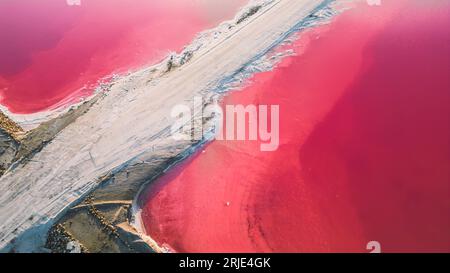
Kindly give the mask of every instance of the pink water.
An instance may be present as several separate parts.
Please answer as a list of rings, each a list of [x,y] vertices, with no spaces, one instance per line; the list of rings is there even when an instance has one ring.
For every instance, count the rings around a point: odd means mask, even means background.
[[[280,148],[275,152],[260,152],[258,142],[240,141],[214,141],[189,159],[175,167],[146,190],[141,197],[143,222],[147,233],[160,243],[181,252],[312,252],[368,252],[365,247],[369,241],[379,241],[383,252],[450,251],[450,182],[449,177],[450,155],[449,139],[450,135],[450,32],[450,3],[446,1],[395,0],[383,1],[381,6],[367,6],[365,2],[339,16],[328,26],[310,30],[299,39],[295,46],[301,55],[287,59],[274,71],[255,75],[252,85],[225,98],[223,104],[280,104]]]
[[[2,0],[0,4],[0,103],[16,113],[31,113],[48,109],[64,100],[75,101],[90,94],[99,80],[112,74],[124,72],[155,62],[166,56],[171,51],[177,51],[190,42],[198,32],[210,28],[227,19],[231,19],[240,7],[248,1],[242,0],[216,0],[196,1],[174,0],[81,0],[81,6],[69,6],[65,0]]]

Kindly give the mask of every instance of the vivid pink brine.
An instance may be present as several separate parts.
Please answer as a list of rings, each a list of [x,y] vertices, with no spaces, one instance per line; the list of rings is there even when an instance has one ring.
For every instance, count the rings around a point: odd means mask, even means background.
[[[2,0],[0,4],[0,103],[15,113],[33,113],[48,109],[65,102],[73,102],[92,93],[98,81],[115,73],[122,73],[156,62],[164,57],[171,51],[177,51],[190,42],[198,32],[215,26],[224,20],[231,19],[241,6],[248,2],[243,0],[214,1],[154,0],[150,1],[144,0],[96,0],[80,1],[81,5],[68,5],[77,1],[55,0]]]
[[[379,241],[384,252],[450,252],[450,190],[449,186],[450,146],[450,79],[450,3],[446,1],[401,0],[397,1],[383,1],[381,6],[372,6],[359,2],[356,7],[337,16],[329,25],[313,28],[303,33],[293,46],[300,54],[285,59],[274,71],[257,74],[249,87],[232,93],[223,100],[223,105],[280,105],[280,146],[276,152],[260,152],[259,143],[244,141],[214,141],[186,161],[178,165],[147,188],[140,197],[143,224],[146,232],[160,244],[181,252],[367,252],[367,242]]]

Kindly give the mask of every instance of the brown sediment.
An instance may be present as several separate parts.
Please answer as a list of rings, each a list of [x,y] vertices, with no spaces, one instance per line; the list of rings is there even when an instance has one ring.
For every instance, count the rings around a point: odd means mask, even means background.
[[[0,176],[8,169],[10,165],[14,160],[16,155],[19,148],[19,143],[6,131],[2,128],[0,128]]]
[[[239,24],[246,20],[258,12],[262,7],[261,5],[257,5],[257,6],[252,7],[241,16],[236,22],[236,24]]]
[[[2,112],[0,110],[0,177],[7,170],[11,163],[15,161],[15,157],[20,146],[20,142],[24,134],[24,132],[22,128]]]
[[[62,253],[66,252],[66,248],[59,245],[50,243],[55,240],[53,234],[55,229],[62,226],[71,236],[71,240],[75,241],[84,246],[92,253],[98,253],[102,252],[111,253],[145,253],[158,252],[157,247],[152,247],[150,242],[141,237],[139,233],[129,224],[129,219],[131,204],[125,204],[119,200],[118,204],[111,201],[101,204],[98,208],[98,203],[95,203],[95,197],[90,195],[78,206],[68,211],[58,223],[53,226],[48,234],[46,246],[51,252]]]
[[[76,242],[80,247],[80,252],[83,253],[87,253],[89,252],[87,248],[80,243],[74,238],[72,234],[69,233],[63,225],[59,224],[53,227],[49,232],[47,241],[46,246],[47,249],[52,249],[52,252],[61,253],[68,253],[70,252],[67,247],[67,245],[71,242]]]
[[[18,142],[20,141],[24,134],[24,130],[16,123],[1,111],[0,112],[0,128],[1,128],[5,131],[13,138]]]

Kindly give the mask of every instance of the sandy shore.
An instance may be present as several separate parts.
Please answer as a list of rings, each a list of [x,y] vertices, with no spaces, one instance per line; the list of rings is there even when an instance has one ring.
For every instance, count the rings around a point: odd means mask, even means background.
[[[172,144],[168,136],[170,129],[170,111],[175,105],[189,101],[196,95],[209,93],[217,88],[223,80],[244,66],[247,62],[263,53],[284,38],[294,26],[324,1],[317,0],[285,0],[274,1],[248,20],[238,25],[226,36],[198,53],[186,64],[173,70],[159,78],[150,80],[150,73],[148,68],[118,80],[107,94],[93,105],[89,111],[64,129],[47,145],[28,162],[9,170],[0,180],[0,250],[7,251],[14,247],[19,251],[29,251],[42,242],[42,235],[60,214],[97,186],[99,182],[98,178],[110,172],[115,172],[132,159],[155,148],[164,149]]]

